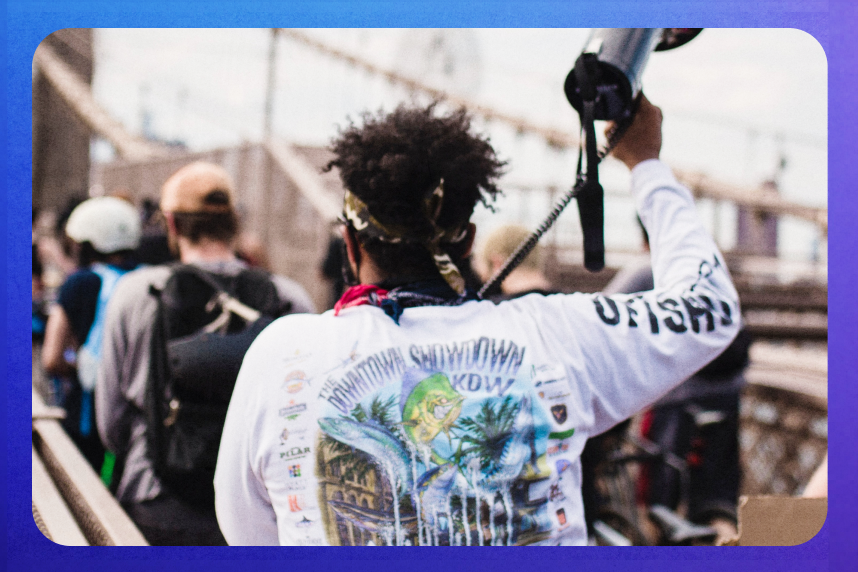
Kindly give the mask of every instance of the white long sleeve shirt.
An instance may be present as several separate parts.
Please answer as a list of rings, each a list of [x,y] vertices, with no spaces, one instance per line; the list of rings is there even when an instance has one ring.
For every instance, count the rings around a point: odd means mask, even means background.
[[[698,220],[690,192],[678,184],[666,166],[654,159],[637,165],[631,175],[638,212],[650,236],[655,289],[644,294],[605,296],[599,294],[531,295],[498,304],[475,301],[452,307],[427,306],[405,309],[398,325],[377,306],[361,306],[319,316],[289,316],[276,321],[259,336],[246,356],[233,395],[222,438],[215,481],[218,521],[230,545],[430,545],[585,544],[587,539],[581,496],[580,454],[586,440],[646,407],[718,355],[736,335],[739,323],[738,299],[720,253]]]

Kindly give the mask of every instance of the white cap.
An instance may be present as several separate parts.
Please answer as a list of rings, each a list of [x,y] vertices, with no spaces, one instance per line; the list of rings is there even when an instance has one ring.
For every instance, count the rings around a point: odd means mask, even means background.
[[[97,252],[107,254],[124,250],[133,250],[139,245],[141,234],[141,225],[139,216],[135,208],[125,200],[109,196],[89,199],[77,206],[72,212],[66,225],[66,234],[77,243],[90,242]]]

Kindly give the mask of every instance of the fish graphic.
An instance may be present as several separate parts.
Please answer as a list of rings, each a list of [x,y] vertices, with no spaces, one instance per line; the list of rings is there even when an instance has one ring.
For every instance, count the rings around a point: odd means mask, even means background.
[[[395,524],[394,514],[335,500],[329,500],[328,503],[337,515],[366,531],[382,535],[393,528]],[[415,513],[400,514],[400,524],[409,534],[417,532],[417,517]]]
[[[373,421],[358,422],[348,418],[327,417],[318,420],[319,425],[323,432],[338,441],[360,450],[369,455],[380,467],[393,472],[393,476],[397,478],[399,487],[409,487],[412,482],[407,453],[400,442],[388,429]]]
[[[446,505],[449,494],[457,479],[458,469],[454,463],[447,463],[436,467],[424,473],[418,480],[415,487],[415,493],[420,499],[419,505],[422,509],[422,515],[424,519],[430,526],[434,525],[435,513],[447,512]]]
[[[421,380],[422,372],[413,369],[406,372],[402,382],[400,401],[403,428],[410,439],[417,444],[429,444],[442,430],[450,438],[449,430],[460,415],[464,397],[453,388],[448,377],[442,373],[436,373]]]

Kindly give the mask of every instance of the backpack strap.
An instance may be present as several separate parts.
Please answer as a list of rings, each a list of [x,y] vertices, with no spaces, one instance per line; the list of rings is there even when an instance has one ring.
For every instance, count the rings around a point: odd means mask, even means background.
[[[186,265],[185,268],[209,285],[215,290],[215,295],[209,303],[207,310],[213,309],[214,305],[219,305],[222,309],[222,314],[211,323],[203,328],[204,331],[211,332],[222,330],[229,323],[229,313],[237,315],[249,323],[255,322],[261,317],[261,313],[255,309],[244,304],[224,290],[221,285],[206,272],[194,265]]]
[[[168,336],[162,290],[150,285],[149,294],[155,298],[157,304],[150,343],[150,354],[148,380],[144,401],[144,412],[146,420],[146,427],[145,431],[148,457],[153,464],[156,473],[160,472],[160,465],[164,446],[163,423],[166,416],[162,403],[165,387],[168,383],[169,369],[166,347]]]
[[[95,367],[100,358],[107,304],[120,278],[129,271],[109,265],[99,263],[91,266],[90,270],[99,276],[101,281],[93,323],[79,353],[88,353],[95,361]],[[95,378],[87,368],[91,364],[84,364],[84,371],[79,371],[79,378],[85,391],[93,391],[95,384]]]

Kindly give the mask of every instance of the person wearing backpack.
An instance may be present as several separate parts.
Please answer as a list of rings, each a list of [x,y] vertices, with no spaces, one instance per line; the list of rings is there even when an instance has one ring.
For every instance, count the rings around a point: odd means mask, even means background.
[[[661,111],[643,98],[634,122],[613,151],[630,169],[636,206],[651,236],[656,288],[637,297],[614,298],[597,294],[532,294],[498,303],[478,299],[467,287],[460,267],[470,252],[477,227],[470,222],[476,202],[490,202],[500,191],[496,182],[504,167],[487,139],[471,132],[469,115],[463,109],[443,114],[435,107],[399,107],[390,113],[364,114],[361,124],[350,124],[333,143],[334,161],[345,187],[342,230],[352,282],[332,311],[316,316],[287,316],[274,322],[253,342],[242,364],[226,417],[215,476],[217,518],[227,541],[236,545],[583,545],[588,542],[582,501],[580,455],[586,440],[646,407],[719,354],[737,334],[740,318],[738,298],[718,248],[697,217],[692,196],[658,158],[661,146]]]
[[[241,359],[252,339],[272,320],[287,313],[306,313],[316,311],[306,291],[294,281],[253,268],[236,257],[232,246],[238,230],[233,183],[227,171],[213,163],[195,162],[179,169],[163,184],[160,201],[171,246],[178,255],[179,263],[148,267],[129,274],[116,290],[108,308],[96,394],[96,414],[99,434],[106,447],[125,461],[116,496],[151,545],[224,545],[214,513],[212,479],[223,419]]]
[[[107,303],[121,277],[138,266],[132,253],[139,243],[141,234],[139,217],[134,206],[122,199],[106,196],[84,200],[70,213],[64,229],[78,260],[78,269],[70,275],[61,286],[45,327],[41,358],[43,367],[62,389],[58,393],[61,406],[67,411],[62,425],[95,471],[110,470],[105,464],[105,450],[96,431],[93,398]]]

